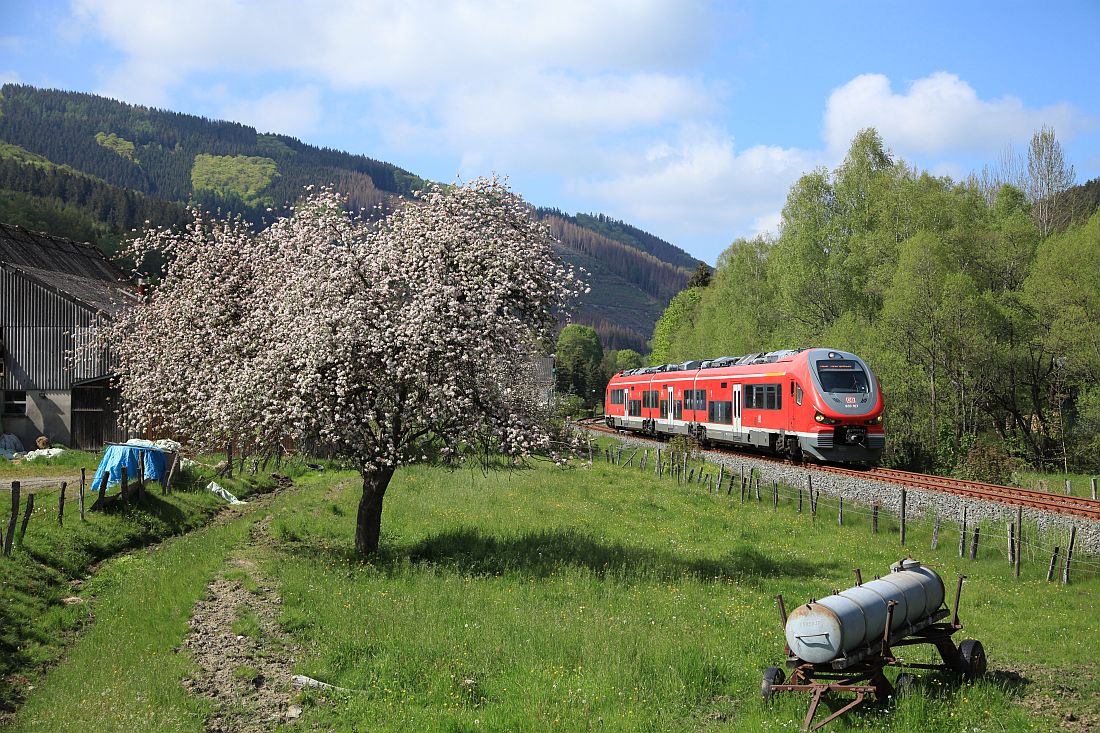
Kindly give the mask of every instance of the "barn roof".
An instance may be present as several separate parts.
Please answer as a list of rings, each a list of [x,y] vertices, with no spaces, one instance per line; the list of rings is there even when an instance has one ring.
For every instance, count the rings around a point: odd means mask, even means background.
[[[14,225],[0,224],[0,264],[18,272],[97,310],[111,314],[117,312],[130,288],[125,274],[94,245],[32,231]]]

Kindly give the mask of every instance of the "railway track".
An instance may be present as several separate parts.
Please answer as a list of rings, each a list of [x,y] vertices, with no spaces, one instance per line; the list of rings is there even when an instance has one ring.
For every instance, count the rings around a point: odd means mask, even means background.
[[[1100,500],[1058,494],[898,470],[885,468],[856,469],[812,463],[802,463],[804,469],[900,485],[927,491],[950,494],[1013,506],[1019,506],[1100,521]],[[788,460],[755,453],[748,453],[724,447],[712,449],[728,454],[787,465],[797,465]],[[600,423],[582,423],[585,428],[617,436],[618,431],[610,429]],[[641,437],[631,433],[634,438]]]

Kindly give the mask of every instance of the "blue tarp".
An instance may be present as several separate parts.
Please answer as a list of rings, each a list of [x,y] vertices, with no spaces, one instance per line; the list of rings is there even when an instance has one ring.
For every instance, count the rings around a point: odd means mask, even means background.
[[[144,475],[146,480],[161,481],[166,471],[166,457],[164,452],[158,448],[134,445],[112,445],[107,447],[98,467],[92,483],[92,490],[97,492],[105,472],[109,474],[108,485],[120,484],[122,466],[126,466],[128,481],[137,481],[139,474],[139,461],[144,460]]]

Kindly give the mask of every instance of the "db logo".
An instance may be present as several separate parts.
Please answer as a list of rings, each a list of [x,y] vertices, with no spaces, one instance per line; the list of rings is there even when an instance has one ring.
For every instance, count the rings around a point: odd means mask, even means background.
[[[850,396],[845,398],[847,399],[845,400],[847,404],[855,404],[857,401],[856,397]]]

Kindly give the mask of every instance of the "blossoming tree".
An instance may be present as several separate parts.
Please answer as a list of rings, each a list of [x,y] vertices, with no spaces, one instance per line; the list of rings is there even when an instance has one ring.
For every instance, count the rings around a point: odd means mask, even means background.
[[[185,232],[152,231],[134,242],[126,253],[138,263],[151,251],[163,252],[169,262],[162,282],[137,306],[122,314],[105,332],[119,358],[118,377],[130,425],[190,436],[198,445],[221,446],[228,438],[267,447],[285,439],[301,441],[353,462],[363,479],[354,546],[362,555],[377,550],[384,494],[395,469],[433,454],[459,459],[491,449],[516,457],[549,448],[548,425],[535,397],[532,354],[536,340],[551,338],[562,309],[580,288],[571,269],[555,258],[548,228],[534,220],[528,206],[496,178],[428,192],[379,223],[362,223],[346,215],[341,197],[328,191],[311,194],[265,231],[254,235],[240,222],[217,223],[199,217]]]

